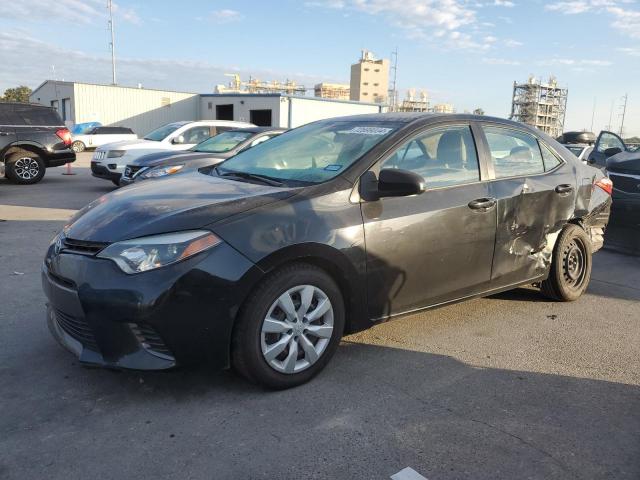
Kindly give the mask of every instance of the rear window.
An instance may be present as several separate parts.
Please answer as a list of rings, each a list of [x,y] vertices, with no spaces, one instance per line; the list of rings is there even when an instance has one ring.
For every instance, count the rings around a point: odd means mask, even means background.
[[[5,125],[30,126],[62,126],[63,122],[57,113],[52,108],[25,104],[4,104],[0,103],[0,124]]]

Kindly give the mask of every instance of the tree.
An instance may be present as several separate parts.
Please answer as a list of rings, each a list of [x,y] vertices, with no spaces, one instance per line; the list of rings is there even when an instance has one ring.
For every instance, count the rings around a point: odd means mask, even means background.
[[[14,102],[29,103],[29,97],[32,91],[29,87],[23,85],[15,88],[9,88],[5,90],[4,95],[0,100],[10,102]]]
[[[483,109],[481,108],[476,108],[473,112],[474,115],[485,115],[485,113]]]

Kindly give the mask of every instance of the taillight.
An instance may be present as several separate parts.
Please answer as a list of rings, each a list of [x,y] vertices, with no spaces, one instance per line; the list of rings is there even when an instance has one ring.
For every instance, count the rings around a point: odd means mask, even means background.
[[[613,183],[610,178],[606,177],[603,177],[595,182],[593,186],[597,186],[606,192],[607,194],[612,195],[613,185]]]
[[[56,135],[61,139],[66,146],[67,146],[71,145],[72,141],[71,135],[70,131],[66,128],[64,128],[56,131]]]

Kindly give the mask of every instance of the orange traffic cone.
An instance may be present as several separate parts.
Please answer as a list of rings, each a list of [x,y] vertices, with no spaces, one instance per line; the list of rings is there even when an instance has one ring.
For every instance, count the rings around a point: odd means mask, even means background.
[[[71,163],[67,163],[66,166],[66,172],[62,173],[62,175],[75,175],[77,174],[72,172]]]

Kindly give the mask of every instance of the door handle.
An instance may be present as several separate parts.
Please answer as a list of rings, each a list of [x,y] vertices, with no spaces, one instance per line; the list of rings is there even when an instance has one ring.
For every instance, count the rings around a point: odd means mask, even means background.
[[[573,190],[573,186],[568,184],[560,184],[562,185],[558,185],[555,189],[555,192],[562,195],[563,194],[568,194],[572,192]]]
[[[468,203],[468,207],[474,210],[486,210],[490,209],[496,205],[496,198],[479,198],[481,199],[476,199]]]

